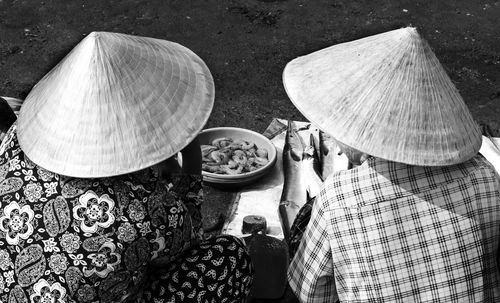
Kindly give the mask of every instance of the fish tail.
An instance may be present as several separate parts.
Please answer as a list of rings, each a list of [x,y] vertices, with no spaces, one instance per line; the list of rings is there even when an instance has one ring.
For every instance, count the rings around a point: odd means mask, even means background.
[[[317,139],[311,132],[309,141],[310,139],[309,145],[311,148],[312,152],[313,164],[313,168],[317,175],[319,176],[323,175],[321,173],[322,169],[321,168],[320,155],[320,151],[319,138]]]

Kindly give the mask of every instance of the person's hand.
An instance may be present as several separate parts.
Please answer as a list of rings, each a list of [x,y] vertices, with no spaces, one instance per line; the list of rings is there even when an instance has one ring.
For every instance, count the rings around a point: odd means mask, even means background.
[[[170,176],[177,174],[181,172],[181,168],[179,164],[176,156],[174,156],[170,158],[163,161],[158,164],[157,165],[158,170],[160,179],[164,180],[166,179],[170,179]]]
[[[349,169],[352,168],[356,167],[360,165],[367,160],[370,156],[370,155],[344,144],[340,141],[336,141],[341,151],[341,153],[345,154],[349,161]]]
[[[157,165],[161,179],[166,179],[170,176],[181,173],[188,175],[201,175],[201,166],[202,162],[201,149],[199,143],[200,142],[196,139],[189,144],[177,155],[165,160]]]
[[[192,142],[181,151],[182,163],[181,165],[182,169],[181,169],[183,174],[192,175],[197,175],[201,174],[202,161],[202,157],[200,144],[198,139],[196,137]]]

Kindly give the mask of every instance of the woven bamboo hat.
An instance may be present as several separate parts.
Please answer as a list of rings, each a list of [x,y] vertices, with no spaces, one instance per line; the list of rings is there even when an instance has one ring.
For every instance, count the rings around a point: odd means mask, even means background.
[[[481,134],[462,98],[429,46],[419,35],[415,28],[403,28],[345,43],[336,45],[293,60],[286,65],[283,75],[284,85],[290,99],[303,115],[338,140],[354,148],[371,155],[393,161],[415,165],[430,166],[449,165],[465,161],[476,155],[481,145]]]
[[[21,148],[32,161],[44,168],[63,175],[79,177],[102,177],[118,175],[136,171],[158,163],[172,156],[190,143],[204,126],[212,110],[214,99],[214,84],[210,71],[202,60],[194,53],[181,45],[164,40],[106,32],[93,32],[85,38],[31,90],[22,107],[18,121],[18,137]]]

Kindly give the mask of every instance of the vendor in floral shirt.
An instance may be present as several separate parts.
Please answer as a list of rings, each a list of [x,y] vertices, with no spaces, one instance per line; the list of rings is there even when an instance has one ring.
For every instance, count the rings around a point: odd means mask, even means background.
[[[200,173],[199,149],[195,137],[208,118],[213,104],[213,82],[207,67],[196,55],[180,45],[162,40],[111,33],[92,33],[75,47],[73,51],[35,86],[26,99],[17,122],[10,128],[0,147],[0,302],[238,302],[244,300],[250,289],[253,272],[248,254],[240,240],[226,235],[202,242],[200,205],[203,198]],[[182,154],[182,169],[178,165],[175,156],[180,150]],[[132,71],[141,77],[126,76]],[[100,74],[99,82],[93,78]]]

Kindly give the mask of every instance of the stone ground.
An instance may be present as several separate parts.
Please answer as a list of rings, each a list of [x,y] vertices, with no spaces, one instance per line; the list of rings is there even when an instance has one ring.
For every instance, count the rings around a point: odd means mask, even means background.
[[[274,116],[298,120],[302,117],[288,99],[282,85],[281,74],[286,63],[296,57],[335,44],[409,25],[415,26],[428,41],[454,81],[477,121],[491,124],[495,129],[500,128],[500,47],[500,1],[456,0],[452,1],[390,0],[386,1],[282,0],[102,0],[0,0],[0,95],[24,98],[35,83],[87,34],[93,31],[112,31],[161,38],[178,42],[190,48],[206,61],[214,76],[216,87],[215,108],[207,126],[239,126],[262,132]]]

